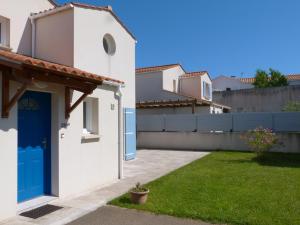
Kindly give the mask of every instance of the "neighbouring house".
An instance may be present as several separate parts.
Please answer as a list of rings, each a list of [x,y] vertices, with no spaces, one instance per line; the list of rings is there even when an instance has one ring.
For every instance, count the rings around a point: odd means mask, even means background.
[[[227,76],[221,75],[212,80],[213,91],[229,91],[234,90],[249,89],[254,88],[253,82],[254,84],[255,79],[254,77],[250,78],[241,78],[233,76]],[[300,85],[300,74],[293,74],[289,75],[286,75],[287,80],[289,85]]]
[[[0,126],[0,162],[1,192],[0,221],[13,216],[26,206],[31,200],[44,196],[69,197],[95,189],[122,178],[123,160],[135,158],[135,48],[136,42],[135,38],[109,7],[99,7],[75,3],[70,3],[60,6],[50,0],[0,0],[0,107],[1,111]]]
[[[189,73],[185,71],[183,67],[179,64],[169,64],[171,65],[156,66],[136,69],[136,92],[137,114],[178,114],[221,113],[230,111],[230,107],[213,102],[212,95],[212,83],[209,74],[205,71]]]

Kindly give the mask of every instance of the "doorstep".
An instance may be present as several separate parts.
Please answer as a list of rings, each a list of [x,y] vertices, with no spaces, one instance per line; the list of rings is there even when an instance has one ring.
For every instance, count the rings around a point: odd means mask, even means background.
[[[17,213],[20,214],[25,211],[27,211],[40,207],[49,203],[59,198],[52,196],[42,196],[28,201],[23,202],[18,204],[17,209]]]

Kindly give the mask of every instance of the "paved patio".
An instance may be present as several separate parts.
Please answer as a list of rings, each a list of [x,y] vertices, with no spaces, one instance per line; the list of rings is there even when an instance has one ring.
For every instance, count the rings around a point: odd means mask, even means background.
[[[124,167],[124,179],[117,182],[84,195],[74,198],[61,200],[61,199],[52,201],[51,204],[65,207],[63,209],[50,214],[35,220],[19,216],[18,216],[0,224],[1,225],[57,225],[66,224],[75,220],[83,216],[93,212],[102,206],[106,205],[107,202],[121,195],[126,192],[138,182],[147,183],[160,177],[172,171],[204,156],[210,153],[206,152],[180,151],[153,150],[139,150],[136,159],[131,161],[125,162]]]
[[[89,214],[69,224],[70,225],[210,225],[210,224],[199,221],[187,219],[182,219],[169,216],[161,215],[156,215],[151,213],[134,210],[126,209],[110,206],[104,206]]]

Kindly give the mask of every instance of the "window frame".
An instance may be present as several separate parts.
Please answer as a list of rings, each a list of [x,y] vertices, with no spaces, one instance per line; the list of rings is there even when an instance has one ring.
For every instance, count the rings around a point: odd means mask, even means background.
[[[82,128],[82,132],[84,136],[94,135],[98,135],[99,133],[99,103],[98,98],[88,97],[83,101],[83,105]]]
[[[211,84],[205,81],[204,80],[202,85],[203,87],[203,93],[202,93],[204,98],[208,100],[211,100],[212,98],[212,92],[211,87],[212,89],[211,85],[212,86]]]
[[[0,16],[0,47],[4,47],[9,48],[10,44],[10,26],[10,20],[2,16]]]

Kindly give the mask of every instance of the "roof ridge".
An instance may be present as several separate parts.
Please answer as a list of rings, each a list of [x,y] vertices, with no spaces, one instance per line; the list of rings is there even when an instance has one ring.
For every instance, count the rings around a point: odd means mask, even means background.
[[[170,64],[160,65],[152,66],[140,67],[136,69],[139,69],[154,68],[159,67],[165,67],[179,65],[181,64],[177,63],[172,63],[174,64]]]
[[[125,30],[134,40],[136,40],[135,36],[133,34],[124,24],[113,11],[111,7],[109,6],[97,6],[89,4],[80,3],[76,2],[69,2],[61,5],[58,5],[54,3],[55,8],[46,9],[48,10],[41,11],[37,13],[33,13],[31,14],[36,16],[36,15],[49,12],[50,11],[61,8],[61,7],[65,7],[69,5],[73,5],[74,6],[88,9],[92,9],[96,10],[109,12],[116,20]]]

